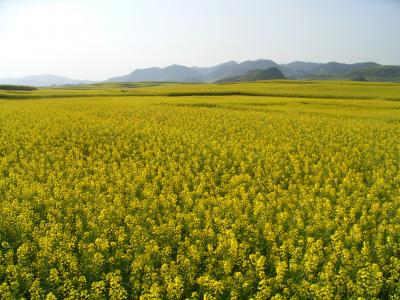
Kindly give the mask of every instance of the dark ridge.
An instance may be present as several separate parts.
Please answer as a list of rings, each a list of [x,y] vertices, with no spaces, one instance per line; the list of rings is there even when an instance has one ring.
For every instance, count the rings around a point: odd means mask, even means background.
[[[22,91],[32,91],[37,90],[37,88],[29,86],[17,85],[0,85],[0,90],[5,90]]]
[[[266,97],[298,98],[323,99],[346,99],[350,100],[357,99],[361,100],[376,99],[376,98],[369,96],[352,96],[318,95],[296,94],[274,93],[259,93],[235,91],[222,91],[220,92],[173,92],[160,94],[154,93],[127,93],[119,92],[121,93],[98,94],[69,94],[61,95],[63,94],[49,95],[33,95],[11,94],[0,94],[0,99],[7,100],[7,99],[14,100],[58,99],[98,97],[161,97],[159,96],[168,97],[179,97],[202,96],[243,96]]]
[[[241,76],[237,76],[225,78],[217,81],[216,83],[238,82],[247,81],[273,80],[279,79],[279,80],[283,79],[287,79],[279,68],[275,67],[274,67],[263,70],[252,70]]]

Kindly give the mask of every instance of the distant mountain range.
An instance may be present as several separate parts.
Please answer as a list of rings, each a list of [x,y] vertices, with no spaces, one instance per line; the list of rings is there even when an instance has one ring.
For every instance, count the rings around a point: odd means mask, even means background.
[[[230,61],[225,63],[210,67],[190,67],[178,65],[174,65],[163,68],[158,68],[138,69],[127,75],[108,79],[106,82],[145,81],[162,81],[185,82],[214,82],[228,77],[241,76],[252,70],[268,69],[274,67],[281,67],[271,60],[260,60],[262,59],[254,61],[247,61],[240,63],[240,64],[234,61]]]
[[[138,69],[127,75],[108,79],[106,82],[154,81],[191,82],[209,82],[226,81],[227,78],[238,80],[240,76],[245,76],[249,71],[270,69],[275,68],[279,69],[287,79],[341,79],[350,80],[354,78],[363,78],[367,81],[400,81],[400,66],[385,66],[372,62],[349,64],[333,62],[325,63],[302,62],[298,61],[287,64],[278,64],[271,60],[260,59],[253,61],[247,61],[240,63],[231,61],[210,67],[190,67],[179,65],[174,65],[163,68],[158,68]]]
[[[251,71],[259,70],[258,71],[276,68],[288,79],[334,79],[376,81],[391,81],[400,82],[400,66],[386,66],[371,62],[349,64],[334,62],[324,63],[304,62],[298,61],[287,64],[278,64],[272,60],[260,59],[258,60],[241,62],[231,61],[210,67],[189,67],[181,65],[173,65],[163,68],[155,67],[135,70],[129,74],[108,79],[102,82],[137,82],[150,81],[173,82],[210,82],[225,81],[230,78],[237,80],[258,80],[256,79],[251,79],[255,73],[245,76]],[[32,76],[16,79],[0,79],[0,84],[9,84],[39,86],[46,86],[75,85],[93,83],[93,81],[68,79],[64,77],[52,75],[41,75],[37,76]]]

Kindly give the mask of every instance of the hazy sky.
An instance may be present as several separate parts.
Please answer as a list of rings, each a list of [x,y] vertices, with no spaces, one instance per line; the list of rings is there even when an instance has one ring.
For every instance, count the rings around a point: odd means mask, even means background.
[[[137,68],[175,64],[207,66],[233,59],[239,61],[251,59],[266,58],[282,63],[298,60],[321,62],[335,61],[346,62],[374,61],[384,64],[400,64],[400,0],[200,0],[7,0],[0,0],[0,78],[42,74],[56,74],[74,78],[98,80],[128,73]]]

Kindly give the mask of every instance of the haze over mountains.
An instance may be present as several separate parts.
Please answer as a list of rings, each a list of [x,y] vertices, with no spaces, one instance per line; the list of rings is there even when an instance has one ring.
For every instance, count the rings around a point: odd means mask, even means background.
[[[21,78],[16,78],[0,79],[0,84],[22,85],[31,86],[44,87],[49,86],[72,85],[86,84],[93,83],[93,81],[86,80],[72,79],[66,78],[66,77],[49,74],[45,74],[39,75],[28,76]]]
[[[229,78],[241,81],[244,80],[258,80],[251,77],[258,72],[273,68],[277,68],[287,79],[352,79],[359,78],[371,81],[400,81],[400,66],[385,66],[372,62],[349,64],[333,62],[325,63],[304,62],[298,61],[287,64],[278,64],[272,60],[260,59],[259,60],[249,61],[238,63],[235,61],[231,61],[210,67],[189,67],[181,65],[173,65],[163,68],[155,67],[135,70],[129,74],[108,79],[102,82],[132,82],[153,81],[176,82],[226,82]],[[74,85],[92,83],[92,81],[84,80],[76,80],[54,75],[41,75],[37,76],[32,76],[16,79],[0,79],[0,84],[11,84],[36,86],[69,85]]]

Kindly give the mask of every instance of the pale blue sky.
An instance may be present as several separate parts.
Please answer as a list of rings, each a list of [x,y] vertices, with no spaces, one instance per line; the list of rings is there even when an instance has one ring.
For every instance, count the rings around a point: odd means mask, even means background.
[[[174,0],[0,0],[0,78],[15,77],[37,74],[55,74],[75,78],[99,80],[128,73],[137,68],[168,65],[176,63],[191,66],[208,66],[234,59],[238,61],[262,58],[271,59],[279,63],[286,63],[296,60],[323,62],[333,61],[348,62],[374,61],[384,64],[400,64],[400,0]]]

